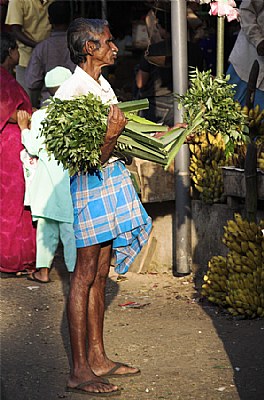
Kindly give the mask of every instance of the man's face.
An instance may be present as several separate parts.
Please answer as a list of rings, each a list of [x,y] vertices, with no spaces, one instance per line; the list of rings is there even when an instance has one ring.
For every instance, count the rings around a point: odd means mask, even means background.
[[[113,38],[108,27],[105,27],[103,34],[99,36],[100,44],[100,48],[95,50],[94,52],[94,56],[97,62],[101,67],[114,64],[115,60],[117,57],[118,47],[114,44],[113,39]]]

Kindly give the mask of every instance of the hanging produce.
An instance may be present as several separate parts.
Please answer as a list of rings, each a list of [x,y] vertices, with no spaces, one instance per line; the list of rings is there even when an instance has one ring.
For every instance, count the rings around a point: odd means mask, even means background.
[[[240,214],[234,213],[234,220],[229,220],[224,228],[223,242],[228,248],[227,257],[215,256],[209,261],[207,273],[204,277],[204,283],[202,286],[202,295],[213,303],[226,307],[228,311],[234,316],[239,316],[247,318],[264,317],[264,219],[258,223],[248,221],[242,218]]]

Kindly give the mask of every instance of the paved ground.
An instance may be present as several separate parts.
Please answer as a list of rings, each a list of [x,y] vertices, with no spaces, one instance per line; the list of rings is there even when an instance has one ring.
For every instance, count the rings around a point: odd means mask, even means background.
[[[235,320],[199,298],[199,282],[191,275],[184,278],[176,278],[169,275],[161,275],[128,273],[124,280],[119,280],[113,270],[108,282],[107,293],[107,306],[105,322],[105,340],[107,352],[113,359],[129,363],[140,367],[143,373],[138,377],[112,380],[122,389],[122,395],[112,399],[133,400],[155,400],[159,399],[174,400],[238,400],[264,400],[264,320]],[[2,400],[55,400],[59,399],[78,400],[88,396],[65,393],[65,388],[68,372],[69,342],[65,312],[65,302],[68,290],[68,276],[64,269],[63,260],[58,256],[51,274],[52,282],[47,285],[33,284],[24,278],[7,278],[3,274],[1,281],[1,356]],[[139,303],[142,308],[126,308],[119,305],[130,301]]]

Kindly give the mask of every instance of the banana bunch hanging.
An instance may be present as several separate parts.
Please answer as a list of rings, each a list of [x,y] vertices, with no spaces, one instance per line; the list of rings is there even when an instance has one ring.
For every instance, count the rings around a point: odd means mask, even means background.
[[[264,136],[264,110],[260,111],[260,106],[257,104],[255,107],[250,109],[246,106],[244,106],[241,110],[242,112],[246,117],[248,121],[248,125],[251,129],[253,127],[257,129],[258,136]]]
[[[264,148],[263,151],[260,151],[257,159],[258,164],[258,168],[264,172]]]
[[[189,145],[190,153],[190,175],[196,189],[200,194],[201,200],[205,203],[210,204],[224,201],[223,190],[223,179],[222,172],[220,167],[225,165],[225,158],[224,143],[219,131],[215,136],[204,130],[194,138],[194,143]]]

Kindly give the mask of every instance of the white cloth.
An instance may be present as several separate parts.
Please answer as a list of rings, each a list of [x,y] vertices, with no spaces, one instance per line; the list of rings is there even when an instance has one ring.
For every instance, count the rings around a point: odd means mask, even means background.
[[[38,163],[38,158],[32,156],[28,153],[26,149],[23,149],[20,153],[20,158],[22,162],[25,181],[25,186],[24,205],[26,206],[30,206],[29,189],[31,183],[34,177]]]
[[[264,40],[264,0],[243,0],[240,6],[241,28],[229,59],[239,77],[244,81],[248,82],[250,71],[255,60],[258,60],[260,68],[257,84],[257,88],[264,91],[264,56],[258,56],[256,48],[261,41]]]

